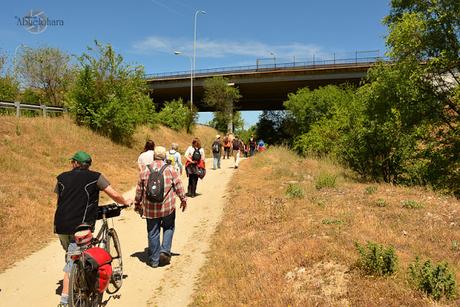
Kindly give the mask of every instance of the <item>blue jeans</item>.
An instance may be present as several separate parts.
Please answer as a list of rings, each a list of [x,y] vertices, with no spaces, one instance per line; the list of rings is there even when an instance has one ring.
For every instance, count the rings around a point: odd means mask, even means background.
[[[213,153],[213,169],[220,168],[220,163],[221,157],[220,153]]]
[[[175,226],[175,211],[167,216],[160,218],[151,219],[147,219],[148,245],[148,263],[152,265],[159,265],[159,260],[160,252],[166,253],[167,255],[171,255],[171,248],[172,242]],[[160,227],[164,228],[163,229],[163,238],[161,246],[160,244]]]

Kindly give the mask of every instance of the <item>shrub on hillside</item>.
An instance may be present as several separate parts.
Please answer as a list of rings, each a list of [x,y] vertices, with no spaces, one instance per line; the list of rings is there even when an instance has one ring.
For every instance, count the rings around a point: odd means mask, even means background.
[[[79,58],[81,67],[74,87],[69,96],[68,107],[78,124],[87,126],[103,135],[110,137],[114,141],[121,143],[129,143],[136,128],[139,124],[151,122],[154,117],[154,106],[148,94],[143,68],[139,66],[134,67],[124,64],[122,56],[115,53],[110,45],[102,45],[96,42],[95,56],[85,53]],[[88,48],[91,52],[93,49]]]
[[[404,200],[403,202],[402,200],[402,205],[404,208],[411,209],[420,209],[424,208],[424,206],[423,204],[413,200]]]
[[[322,173],[315,179],[315,188],[319,190],[323,188],[335,188],[336,186],[336,182],[337,176],[332,174]]]
[[[190,108],[183,103],[182,97],[177,100],[173,100],[169,102],[166,102],[164,106],[161,110],[157,115],[158,121],[164,125],[168,127],[177,131],[178,131],[183,129],[187,131],[190,120],[191,114]]]
[[[426,260],[422,265],[418,256],[413,263],[409,265],[408,273],[410,282],[419,290],[423,291],[434,299],[438,300],[445,296],[448,299],[455,298],[457,291],[455,273],[451,271],[447,263],[445,262],[437,263],[433,264],[430,260]]]
[[[290,183],[287,188],[286,193],[287,196],[291,198],[303,198],[304,196],[304,191],[302,187],[298,184],[296,184]]]
[[[358,263],[358,267],[362,269],[366,274],[379,275],[381,276],[386,275],[391,275],[395,273],[397,269],[398,259],[393,246],[388,247],[375,243],[371,242],[367,242],[367,246],[363,246],[356,242],[355,241],[355,246],[360,256]]]

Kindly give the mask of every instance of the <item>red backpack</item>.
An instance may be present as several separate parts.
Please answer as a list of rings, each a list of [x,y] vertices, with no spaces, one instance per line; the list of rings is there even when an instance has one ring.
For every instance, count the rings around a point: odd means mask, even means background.
[[[94,280],[94,287],[99,293],[103,293],[107,289],[110,279],[112,275],[112,269],[111,264],[112,258],[110,254],[104,249],[99,247],[93,247],[84,251],[86,268],[94,274],[88,274],[93,277],[92,284]]]

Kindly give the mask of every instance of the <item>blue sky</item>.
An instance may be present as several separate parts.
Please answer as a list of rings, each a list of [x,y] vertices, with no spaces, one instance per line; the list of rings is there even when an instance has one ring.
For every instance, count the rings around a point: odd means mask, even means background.
[[[207,14],[198,16],[197,27],[196,69],[244,65],[254,65],[257,59],[271,63],[274,54],[278,63],[283,62],[309,60],[314,56],[328,58],[335,52],[337,57],[350,57],[355,50],[380,50],[381,55],[385,48],[384,38],[387,30],[380,22],[389,10],[389,0],[330,0],[326,1],[298,0],[271,1],[245,0],[222,1],[218,0],[138,0],[134,1],[94,0],[67,1],[57,0],[24,0],[19,1],[3,1],[0,13],[0,52],[7,52],[12,58],[17,46],[23,44],[33,47],[46,45],[59,48],[71,54],[81,54],[95,39],[112,45],[130,63],[144,65],[146,73],[157,73],[175,71],[185,71],[190,69],[189,58],[174,55],[174,51],[178,50],[187,55],[193,55],[193,19],[196,10],[204,10]],[[43,11],[49,19],[64,20],[64,26],[50,26],[41,34],[33,34],[17,24],[16,17],[22,17],[32,9]],[[247,126],[256,122],[259,112],[244,112],[243,116]],[[208,122],[211,118],[211,114],[200,114],[200,122]]]

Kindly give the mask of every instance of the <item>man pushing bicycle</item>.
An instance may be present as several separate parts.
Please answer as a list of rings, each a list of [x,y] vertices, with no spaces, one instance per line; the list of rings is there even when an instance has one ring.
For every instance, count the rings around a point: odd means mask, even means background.
[[[122,204],[129,205],[133,202],[132,199],[126,199],[111,186],[109,182],[101,173],[89,170],[92,160],[89,154],[83,151],[77,151],[70,160],[72,169],[57,176],[57,183],[54,191],[58,194],[57,206],[54,221],[54,231],[58,235],[61,244],[66,252],[73,252],[77,247],[74,240],[74,232],[77,226],[84,223],[91,225],[93,229],[97,218],[99,199],[99,192],[103,191],[112,199],[116,202]],[[69,278],[72,262],[70,258],[66,256],[66,263],[64,270],[63,289],[58,307],[68,306]]]

